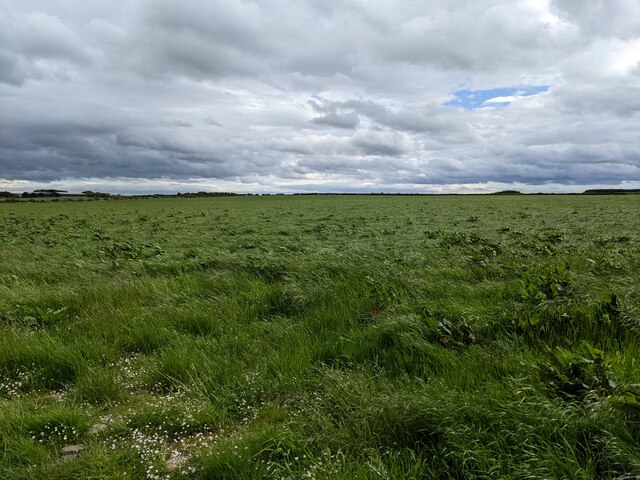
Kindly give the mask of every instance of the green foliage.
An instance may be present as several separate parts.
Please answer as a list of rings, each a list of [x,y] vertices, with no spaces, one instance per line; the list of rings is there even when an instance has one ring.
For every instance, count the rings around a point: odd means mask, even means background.
[[[533,270],[526,270],[523,272],[520,290],[520,296],[524,301],[537,302],[554,299],[567,293],[567,290],[573,282],[573,277],[570,272],[568,265],[543,265]]]
[[[550,351],[550,362],[542,365],[543,375],[547,384],[551,386],[555,393],[569,400],[583,400],[588,397],[598,397],[612,394],[616,388],[616,383],[611,377],[611,363],[607,360],[604,352],[594,347],[586,341],[582,341],[579,347],[574,351],[569,350],[558,347]]]
[[[640,415],[640,395],[634,392],[624,392],[617,395],[611,395],[605,398],[606,402],[628,413],[637,419]]]
[[[454,320],[450,320],[446,318],[441,318],[437,323],[435,329],[432,329],[438,342],[445,347],[451,347],[462,348],[476,342],[476,336],[473,328],[466,319],[462,318]]]
[[[324,478],[635,478],[640,476],[640,294],[640,219],[634,196],[235,196],[184,195],[178,198],[0,204],[0,478],[113,478]],[[62,458],[62,447],[81,443],[87,447],[81,454]]]
[[[38,305],[28,306],[30,305],[19,305],[13,313],[2,315],[4,323],[14,326],[19,326],[34,330],[51,327],[69,318],[68,307],[55,308],[45,307]]]
[[[631,323],[626,321],[622,314],[622,308],[617,295],[613,292],[609,291],[602,295],[605,299],[594,304],[583,304],[564,300],[555,304],[546,302],[537,306],[535,310],[525,309],[518,321],[518,329],[529,342],[536,343],[543,341],[549,343],[563,342],[567,344],[577,343],[582,340],[587,340],[602,348],[612,348],[619,347],[626,338],[637,338],[637,331]]]

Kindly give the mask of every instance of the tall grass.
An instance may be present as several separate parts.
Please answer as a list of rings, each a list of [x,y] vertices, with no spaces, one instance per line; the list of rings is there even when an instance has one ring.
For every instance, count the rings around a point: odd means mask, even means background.
[[[322,197],[299,197],[129,200],[101,202],[0,204],[0,478],[345,478],[634,478],[640,475],[640,342],[640,247],[637,197]],[[62,456],[62,447],[82,442],[87,448],[76,456]]]

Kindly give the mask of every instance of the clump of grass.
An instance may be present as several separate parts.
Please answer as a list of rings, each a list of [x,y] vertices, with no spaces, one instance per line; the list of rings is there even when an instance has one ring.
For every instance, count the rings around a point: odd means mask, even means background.
[[[141,321],[125,327],[126,334],[118,334],[116,342],[119,348],[126,353],[152,353],[160,349],[170,341],[170,334],[162,328],[149,328],[149,325]]]
[[[82,368],[83,362],[81,353],[75,345],[68,345],[43,332],[32,334],[21,331],[13,331],[7,333],[2,342],[2,349],[0,349],[0,370],[5,378],[10,379],[24,376],[29,380],[22,385],[23,389],[44,390],[54,390],[65,388],[73,382]]]
[[[539,305],[534,309],[528,309],[522,310],[518,322],[518,329],[530,342],[537,343],[541,341],[551,344],[560,342],[566,345],[578,344],[583,340],[587,340],[602,348],[618,348],[625,340],[637,338],[637,332],[623,316],[621,304],[616,294],[612,292],[607,292],[603,295],[604,300],[585,303],[573,301],[547,302]]]
[[[114,370],[103,368],[89,368],[83,372],[82,376],[76,381],[73,394],[81,401],[85,401],[95,405],[107,406],[116,403],[124,398],[126,392],[123,385],[116,376]]]
[[[187,315],[182,316],[176,323],[176,329],[181,332],[197,336],[202,336],[221,335],[223,328],[222,321],[211,313],[210,311],[205,311],[201,312],[191,312]]]
[[[87,433],[89,426],[89,419],[87,415],[77,408],[68,406],[61,405],[41,413],[23,418],[23,423],[19,428],[21,433],[29,435],[34,442],[47,445],[51,445],[59,448],[65,445],[74,444],[79,440]]]

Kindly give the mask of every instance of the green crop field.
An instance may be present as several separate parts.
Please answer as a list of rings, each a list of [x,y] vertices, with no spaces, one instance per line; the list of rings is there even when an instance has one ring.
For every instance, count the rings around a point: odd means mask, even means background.
[[[0,203],[0,478],[13,479],[418,478],[621,478],[640,478],[640,196],[297,196],[140,199],[76,202]]]

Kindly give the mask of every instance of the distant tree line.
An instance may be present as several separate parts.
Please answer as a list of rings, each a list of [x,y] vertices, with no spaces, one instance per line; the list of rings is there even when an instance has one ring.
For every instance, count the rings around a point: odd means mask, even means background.
[[[640,194],[640,189],[589,189],[582,193],[588,195],[612,195],[633,194]]]
[[[284,193],[241,194],[230,192],[207,192],[203,191],[172,194],[121,195],[87,190],[79,194],[68,193],[64,190],[48,189],[38,189],[31,192],[26,192],[19,194],[7,191],[0,191],[0,198],[8,199],[31,198],[70,197],[85,197],[92,200],[107,199],[121,199],[132,198],[136,199],[151,198],[166,198],[170,197],[191,198],[214,197],[243,196],[282,196]],[[314,195],[321,196],[332,195],[351,196],[356,195],[379,196],[423,196],[462,195],[460,194],[396,193],[374,192],[369,193],[319,192],[309,192],[307,193],[292,193],[297,196],[305,196]],[[640,189],[589,189],[584,191],[582,195],[613,195],[640,194]],[[504,190],[492,193],[490,195],[524,195],[521,191],[513,190]],[[535,193],[535,195],[559,195],[556,193]]]
[[[59,197],[63,194],[68,192],[62,190],[46,189],[39,189],[32,192],[25,192],[21,194],[22,198],[33,198],[54,197]]]
[[[193,192],[177,193],[176,196],[183,197],[210,197],[231,196],[237,196],[237,193],[227,192],[209,192],[201,191],[199,192]]]
[[[96,192],[88,190],[81,192],[88,197],[93,198],[108,198],[112,197],[112,194],[104,192]]]
[[[52,197],[56,198],[61,197],[82,197],[86,195],[82,194],[78,194],[70,193],[66,190],[48,189],[37,189],[32,192],[25,192],[21,194],[22,198],[48,198]]]
[[[519,191],[515,190],[503,190],[505,191],[501,191],[493,193],[495,195],[519,195],[523,194]]]

